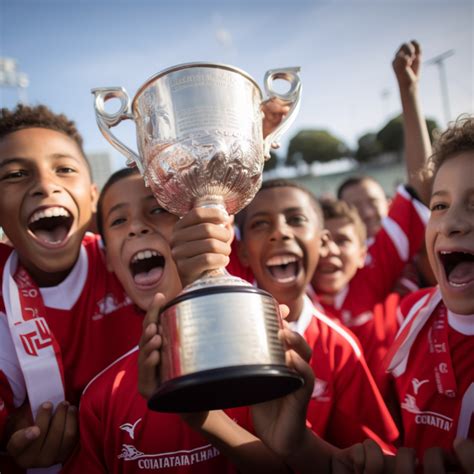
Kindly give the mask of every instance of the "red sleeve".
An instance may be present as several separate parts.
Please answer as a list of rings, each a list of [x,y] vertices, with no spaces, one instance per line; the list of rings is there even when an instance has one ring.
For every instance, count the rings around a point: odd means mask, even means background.
[[[362,270],[365,279],[372,287],[380,299],[384,299],[390,292],[406,265],[419,250],[424,240],[425,228],[429,212],[427,208],[404,188],[400,186],[391,205],[389,215],[382,221],[382,227],[376,236],[374,241],[369,248],[368,262]]]
[[[95,396],[94,387],[90,387],[84,394],[81,400],[79,414],[80,442],[79,446],[63,468],[62,473],[69,474],[105,474],[108,472],[103,454],[104,437],[103,433],[101,411],[99,403],[95,403]]]
[[[393,444],[399,435],[398,430],[385,404],[365,361],[363,354],[357,354],[351,348],[347,348],[345,357],[340,360],[335,381],[335,394],[334,409],[327,432],[327,441],[337,440],[337,446],[348,446],[362,441],[367,438],[373,438],[385,451],[393,452]]]
[[[240,261],[238,254],[238,241],[235,237],[231,245],[231,253],[229,257],[230,261],[226,268],[227,271],[232,275],[243,279],[251,283],[254,281],[254,277],[250,267],[245,267]]]

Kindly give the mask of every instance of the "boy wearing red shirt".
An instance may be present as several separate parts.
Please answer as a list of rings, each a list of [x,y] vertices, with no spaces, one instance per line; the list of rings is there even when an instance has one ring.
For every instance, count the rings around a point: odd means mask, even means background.
[[[387,445],[394,442],[398,433],[369,371],[359,345],[352,334],[314,307],[305,292],[318,261],[321,244],[326,238],[321,210],[315,198],[305,189],[290,181],[284,180],[274,180],[265,183],[247,208],[236,217],[241,233],[241,248],[239,254],[243,263],[251,267],[258,285],[273,295],[279,303],[287,305],[291,311],[287,319],[292,329],[303,335],[313,351],[311,363],[316,379],[308,411],[308,420],[317,434],[334,445],[344,447],[371,437]]]
[[[474,187],[472,177],[474,173],[474,117],[465,117],[457,122],[440,137],[430,163],[434,177],[430,204],[431,214],[426,231],[426,245],[429,259],[438,283],[437,287],[410,295],[402,304],[401,308],[405,321],[389,354],[389,369],[395,377],[397,393],[401,409],[404,432],[404,445],[415,448],[420,459],[429,447],[438,446],[450,451],[455,437],[473,439],[474,431],[473,415],[474,403],[474,366],[471,361],[474,348]]]
[[[236,472],[236,467],[242,472],[286,472],[285,466],[255,437],[242,428],[250,426],[249,410],[242,408],[186,416],[193,429],[177,414],[151,412],[137,389],[139,354],[137,346],[97,376],[87,387],[81,400],[80,415],[81,445],[64,470],[73,473],[140,472],[144,470],[158,470],[165,473],[217,473]],[[219,225],[222,218],[218,209],[201,209],[184,217],[178,224],[182,228],[197,218],[186,230],[183,240],[179,240],[179,232],[173,231],[179,219],[160,207],[136,169],[124,169],[114,174],[104,186],[98,206],[98,224],[104,239],[108,264],[118,277],[132,300],[143,309],[151,307],[150,312],[157,315],[159,307],[179,293],[181,284],[176,265],[171,254],[170,241],[175,241],[173,252],[179,255],[184,251],[193,263],[192,273],[198,275],[205,271],[226,265],[232,234],[229,220],[226,227]],[[200,211],[208,229],[213,229],[207,239],[201,241],[197,252],[189,250],[188,240],[198,239]],[[245,443],[253,444],[253,449],[246,451]]]
[[[418,43],[413,42],[408,45],[403,45],[396,54],[393,65],[399,86],[403,110],[405,150],[409,187],[399,187],[386,217],[377,221],[378,230],[367,249],[359,218],[349,209],[339,204],[329,204],[325,210],[326,225],[330,228],[332,237],[327,255],[323,256],[312,280],[312,284],[325,310],[353,331],[360,340],[369,365],[383,394],[387,395],[387,380],[380,363],[396,332],[399,323],[393,310],[393,301],[398,298],[390,294],[406,265],[418,252],[423,244],[425,225],[428,218],[428,209],[423,205],[429,200],[429,186],[420,177],[420,171],[432,151],[425,120],[422,115],[417,91],[421,53]],[[364,253],[368,254],[364,263]],[[364,193],[355,193],[360,197]]]
[[[19,106],[15,111],[1,110],[0,122],[0,224],[13,246],[0,245],[0,266],[2,270],[2,297],[0,301],[0,438],[22,467],[46,466],[64,460],[74,443],[76,430],[74,405],[78,405],[80,393],[89,380],[121,354],[132,347],[140,333],[142,317],[135,309],[113,274],[107,271],[98,237],[85,234],[95,207],[96,191],[82,147],[82,140],[73,123],[63,116],[54,114],[44,106],[30,107]],[[13,472],[14,467],[5,465],[7,461],[3,455],[0,459],[0,472]],[[15,416],[22,416],[17,409],[23,405],[29,421],[14,422]],[[6,435],[4,429],[9,415],[10,432]]]
[[[363,347],[365,357],[382,394],[386,395],[388,389],[386,376],[381,366],[381,362],[398,329],[398,323],[394,312],[384,312],[384,303],[408,258],[415,253],[421,244],[424,233],[424,225],[410,195],[402,189],[397,195],[394,202],[395,210],[405,210],[399,216],[399,225],[393,222],[394,236],[383,228],[377,235],[371,247],[371,263],[364,265],[366,257],[365,230],[357,211],[342,201],[329,201],[322,204],[326,228],[329,232],[327,243],[323,251],[317,268],[312,279],[312,284],[316,294],[315,299],[328,315],[338,320],[355,334]]]

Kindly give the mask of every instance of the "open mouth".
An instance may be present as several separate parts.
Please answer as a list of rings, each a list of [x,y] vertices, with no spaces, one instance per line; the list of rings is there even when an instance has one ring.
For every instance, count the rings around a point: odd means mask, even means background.
[[[30,218],[28,224],[29,229],[39,241],[50,246],[57,246],[63,243],[66,239],[72,226],[74,220],[72,215],[65,208],[57,206],[42,209],[35,212]]]
[[[439,251],[439,257],[445,272],[446,278],[448,282],[451,286],[461,288],[474,281],[474,254],[469,252],[459,251]]]
[[[130,268],[135,284],[142,286],[151,286],[156,285],[161,278],[162,277],[165,265],[165,258],[158,252],[154,250],[148,249],[146,250],[142,250],[134,254],[130,262]]]
[[[341,266],[329,262],[325,262],[321,263],[321,261],[317,268],[318,275],[319,274],[328,275],[332,275],[332,274],[342,270]]]
[[[290,283],[294,281],[297,277],[300,271],[301,267],[301,259],[293,255],[281,255],[279,256],[275,256],[271,258],[266,262],[266,266],[269,272],[274,279],[280,283]]]

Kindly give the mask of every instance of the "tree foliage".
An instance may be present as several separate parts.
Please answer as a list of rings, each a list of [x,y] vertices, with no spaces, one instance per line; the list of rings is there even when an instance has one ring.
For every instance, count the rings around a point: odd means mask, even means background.
[[[270,151],[270,158],[264,162],[264,172],[275,169],[277,167],[279,160],[278,156],[274,151]]]
[[[368,133],[358,138],[358,148],[355,154],[355,159],[360,162],[368,162],[372,160],[379,155],[382,151],[382,145],[377,139],[377,133]]]
[[[378,156],[383,153],[392,152],[400,153],[404,147],[403,117],[400,115],[389,120],[378,132],[370,132],[361,136],[358,141],[358,148],[355,154],[355,158],[360,162],[369,162]],[[426,123],[431,141],[433,141],[433,133],[439,127],[434,119],[427,118]]]
[[[301,160],[309,164],[316,162],[326,162],[343,157],[348,154],[348,148],[342,141],[325,130],[319,130],[310,129],[300,131],[290,140],[287,158],[287,164],[293,166],[297,164]]]

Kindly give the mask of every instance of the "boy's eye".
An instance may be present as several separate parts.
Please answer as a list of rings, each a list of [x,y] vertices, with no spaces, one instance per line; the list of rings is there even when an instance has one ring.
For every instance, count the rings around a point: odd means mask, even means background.
[[[167,212],[164,208],[158,207],[153,207],[150,213],[154,215],[155,215]]]
[[[75,169],[67,166],[63,166],[63,167],[58,168],[58,172],[66,174],[73,173],[76,171]]]
[[[2,178],[2,180],[15,179],[21,178],[27,175],[27,172],[24,170],[14,170],[16,171],[7,172]]]
[[[293,215],[295,216],[290,216],[287,220],[288,224],[293,225],[300,225],[306,222],[307,220],[305,216],[303,215]]]
[[[114,227],[119,225],[125,222],[126,220],[126,219],[122,217],[118,217],[118,218],[113,219],[110,224],[110,227]]]
[[[439,211],[443,210],[447,208],[447,205],[443,203],[434,203],[430,208],[431,211]]]
[[[250,228],[253,229],[257,229],[265,227],[267,225],[267,221],[263,220],[256,220],[252,222],[251,221]]]
[[[339,246],[343,246],[347,245],[352,241],[349,238],[345,237],[340,237],[336,239],[335,243]]]

